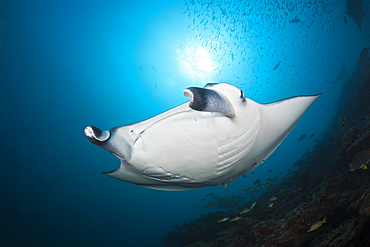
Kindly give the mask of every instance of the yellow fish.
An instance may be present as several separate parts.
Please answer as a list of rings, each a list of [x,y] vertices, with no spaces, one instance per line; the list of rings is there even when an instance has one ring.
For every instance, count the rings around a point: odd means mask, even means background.
[[[218,223],[220,223],[228,220],[230,218],[223,218],[219,220],[218,219]]]
[[[350,165],[350,171],[353,171],[359,169],[367,169],[367,166],[366,166],[370,161],[370,149],[366,149],[368,150],[365,150],[356,154],[352,161]]]
[[[240,212],[239,213],[240,215],[246,213],[247,213],[252,209],[249,208],[245,208],[247,209],[244,209]]]
[[[310,231],[309,229],[308,232],[314,231],[315,230],[322,226],[323,223],[326,223],[326,217],[321,221],[319,221],[311,225]]]
[[[271,202],[277,200],[277,197],[276,196],[272,196],[269,200]]]
[[[255,206],[256,202],[255,202],[251,205],[250,209],[251,209]]]
[[[235,217],[231,219],[230,218],[230,222],[236,221],[242,218],[239,216],[237,216]]]
[[[272,208],[274,203],[270,202],[269,201],[268,207],[271,208]]]

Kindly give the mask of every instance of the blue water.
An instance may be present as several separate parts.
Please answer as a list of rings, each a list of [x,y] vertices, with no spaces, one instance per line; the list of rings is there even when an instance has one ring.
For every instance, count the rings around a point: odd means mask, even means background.
[[[324,6],[309,6],[298,1],[291,10],[272,11],[270,1],[251,1],[251,7],[221,2],[211,5],[172,0],[162,1],[72,1],[27,0],[21,1],[1,1],[0,6],[0,51],[1,61],[0,74],[1,146],[0,180],[1,186],[0,246],[164,246],[159,239],[174,227],[210,211],[193,206],[204,204],[203,198],[210,192],[223,197],[227,192],[222,186],[179,192],[156,191],[103,176],[100,171],[109,171],[118,167],[120,161],[107,152],[93,145],[84,137],[83,130],[89,124],[105,129],[147,119],[188,100],[182,95],[183,89],[192,86],[203,87],[206,83],[226,81],[242,89],[246,96],[260,103],[265,103],[296,95],[324,93],[306,113],[288,137],[268,160],[245,178],[240,178],[228,187],[230,194],[239,194],[241,189],[252,185],[252,181],[284,174],[314,144],[314,140],[326,130],[328,121],[333,117],[336,98],[345,80],[356,68],[361,50],[370,44],[370,17],[365,15],[361,29],[349,16],[344,23],[345,1],[325,1]],[[211,69],[200,66],[197,57],[203,58]],[[315,134],[313,138],[296,141],[303,134]],[[341,60],[346,68],[345,76],[337,79],[342,69]],[[211,9],[219,18],[211,23]],[[195,55],[198,48],[210,56]],[[369,7],[369,1],[363,1],[364,8]],[[296,16],[301,22],[290,23]]]

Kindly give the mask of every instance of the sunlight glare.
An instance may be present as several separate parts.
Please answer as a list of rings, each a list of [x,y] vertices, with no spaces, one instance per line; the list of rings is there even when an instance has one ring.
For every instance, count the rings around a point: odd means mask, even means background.
[[[207,50],[201,46],[193,43],[194,42],[187,42],[185,47],[178,46],[178,53],[180,53],[181,61],[184,67],[185,67],[186,73],[194,77],[198,77],[203,78],[207,76],[214,71],[215,67],[213,62]],[[183,48],[183,51],[180,49]]]

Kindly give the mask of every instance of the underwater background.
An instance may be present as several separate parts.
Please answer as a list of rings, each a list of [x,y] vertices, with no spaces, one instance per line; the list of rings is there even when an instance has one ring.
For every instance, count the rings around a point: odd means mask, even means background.
[[[121,1],[17,0],[13,1],[0,1],[0,129],[1,133],[0,178],[0,246],[164,246],[184,246],[185,242],[176,242],[164,237],[170,232],[206,215],[214,215],[215,219],[203,224],[203,228],[222,225],[218,220],[225,216],[234,215],[260,198],[277,196],[274,209],[279,207],[279,197],[304,193],[297,183],[283,183],[300,170],[302,157],[317,157],[305,167],[318,167],[330,159],[345,159],[342,174],[351,173],[352,180],[346,181],[357,193],[348,204],[364,198],[366,190],[355,186],[356,176],[362,176],[366,182],[368,170],[349,171],[348,166],[357,152],[370,148],[369,139],[365,139],[358,150],[350,155],[346,151],[357,139],[367,137],[369,126],[363,123],[354,136],[354,126],[360,126],[358,121],[368,121],[370,109],[357,93],[368,93],[369,82],[362,84],[369,76],[369,56],[366,49],[370,46],[370,1],[347,0],[313,1],[276,0],[242,1]],[[92,125],[107,129],[144,120],[187,101],[182,93],[185,88],[193,86],[202,87],[209,82],[227,82],[243,90],[246,97],[263,104],[292,96],[322,93],[275,152],[258,168],[228,185],[230,197],[223,186],[176,192],[152,190],[103,176],[100,171],[110,171],[119,167],[119,160],[107,152],[91,144],[83,134],[85,126]],[[330,224],[330,216],[322,216],[317,211],[317,218],[310,215],[312,222],[301,223],[305,235],[313,222],[328,217],[326,226]],[[316,146],[329,141],[333,143],[320,155]],[[253,232],[242,234],[254,236],[252,243],[260,246],[261,236]],[[341,221],[336,218],[336,224],[324,229],[328,235]],[[324,177],[328,171],[312,170],[312,174]],[[300,199],[299,203],[308,203],[314,199],[308,196]],[[271,211],[255,216],[259,221]],[[199,231],[188,227],[193,236]],[[287,209],[278,215],[286,218]],[[225,222],[242,226],[240,222]],[[257,201],[255,209],[263,206]],[[292,204],[286,196],[285,203]],[[347,133],[351,138],[342,138]]]

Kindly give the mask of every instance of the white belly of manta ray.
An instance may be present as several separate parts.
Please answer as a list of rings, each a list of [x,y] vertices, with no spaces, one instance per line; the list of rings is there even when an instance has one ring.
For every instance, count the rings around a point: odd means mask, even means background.
[[[202,88],[189,87],[183,92],[186,97],[190,97],[190,101],[147,120],[133,124],[114,128],[104,131],[92,126],[85,127],[84,133],[90,142],[108,151],[121,160],[120,166],[115,170],[102,173],[111,177],[145,187],[160,190],[187,190],[211,186],[226,185],[231,183],[240,176],[253,170],[265,161],[275,150],[285,138],[309,107],[320,95],[292,97],[268,104],[259,104],[245,97],[241,90],[227,83],[211,83]]]

